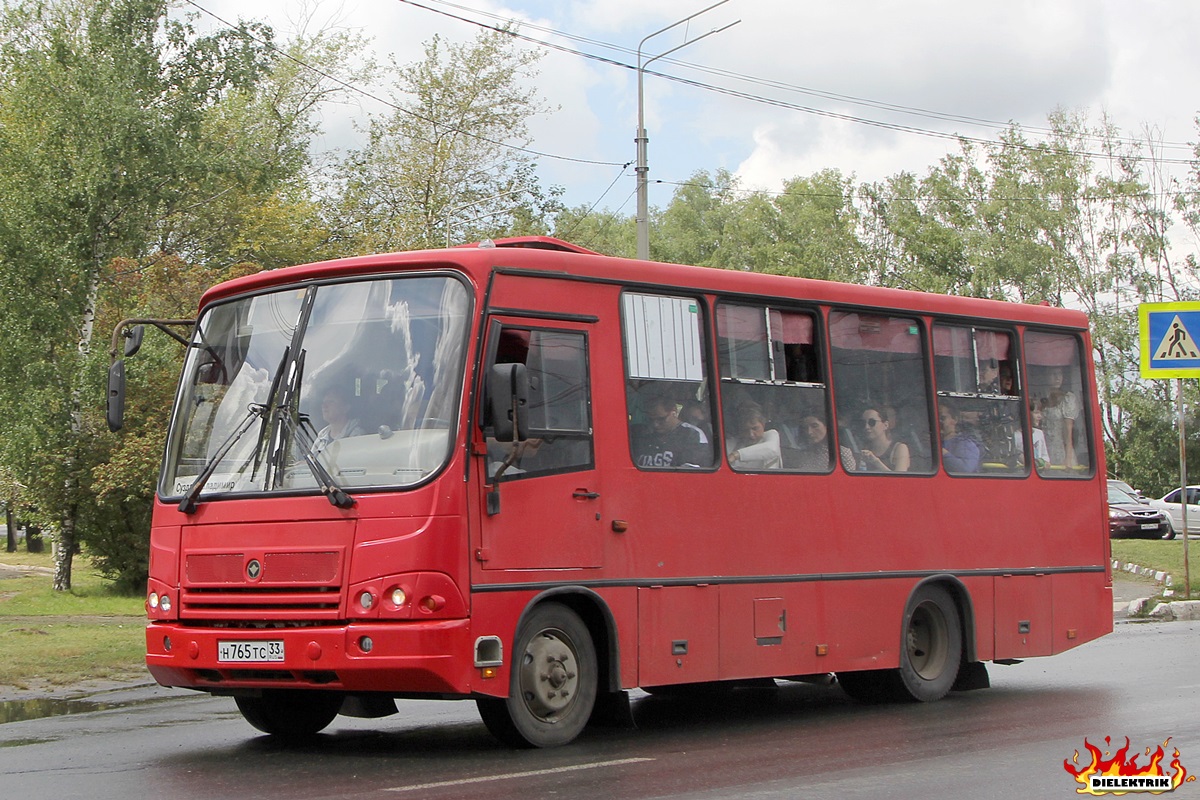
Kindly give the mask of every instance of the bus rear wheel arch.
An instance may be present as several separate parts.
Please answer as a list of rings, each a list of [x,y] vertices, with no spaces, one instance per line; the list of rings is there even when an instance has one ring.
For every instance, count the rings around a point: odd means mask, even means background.
[[[946,587],[938,583],[926,583],[916,588],[908,601],[902,621],[901,642],[898,668],[844,673],[838,675],[839,682],[849,696],[864,702],[909,701],[930,702],[943,698],[954,687],[964,655],[962,616],[954,597]]]
[[[509,696],[505,698],[479,697],[476,702],[485,726],[498,740],[515,747],[551,747],[568,743],[578,736],[588,722],[596,701],[598,686],[596,649],[590,631],[576,612],[558,602],[544,602],[533,609],[522,622],[515,637],[510,675]]]

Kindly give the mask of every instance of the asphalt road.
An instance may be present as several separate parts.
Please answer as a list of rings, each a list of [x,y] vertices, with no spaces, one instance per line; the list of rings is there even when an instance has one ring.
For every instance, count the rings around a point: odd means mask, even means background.
[[[124,691],[105,696],[113,708],[0,724],[0,796],[7,798],[141,798],[313,798],[522,798],[759,798],[1034,798],[1075,796],[1076,783],[1062,765],[1077,752],[1086,757],[1085,740],[1113,752],[1129,737],[1134,753],[1169,741],[1190,773],[1200,770],[1200,623],[1120,623],[1113,635],[1058,656],[1009,667],[991,666],[993,689],[958,694],[930,705],[864,706],[849,701],[837,688],[784,683],[774,690],[749,690],[700,701],[634,696],[635,729],[593,730],[569,747],[543,751],[508,751],[489,738],[470,702],[404,702],[401,715],[375,721],[338,718],[326,733],[304,746],[285,746],[257,733],[239,717],[231,700],[162,689]],[[1200,795],[1194,782],[1177,792],[1183,797]]]

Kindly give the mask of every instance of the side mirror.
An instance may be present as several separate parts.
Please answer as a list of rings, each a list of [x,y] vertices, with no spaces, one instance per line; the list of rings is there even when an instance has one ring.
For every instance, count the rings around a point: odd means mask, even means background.
[[[108,378],[108,387],[106,407],[106,416],[109,429],[113,432],[119,431],[123,426],[123,421],[125,394],[125,373],[123,360],[116,360],[110,366]]]
[[[528,420],[525,411],[528,403],[529,381],[525,365],[516,363],[494,364],[490,377],[488,394],[494,435],[497,440],[502,442],[523,441],[528,438]]]
[[[136,354],[139,350],[143,340],[145,330],[143,325],[136,325],[124,332],[124,336],[126,340],[124,346],[124,353],[125,357],[130,357]]]

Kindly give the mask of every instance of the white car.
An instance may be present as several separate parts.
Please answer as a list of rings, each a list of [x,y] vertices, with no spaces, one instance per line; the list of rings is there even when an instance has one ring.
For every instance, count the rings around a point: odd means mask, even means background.
[[[1166,512],[1171,522],[1172,532],[1166,538],[1171,538],[1183,531],[1183,507],[1181,489],[1175,489],[1160,499],[1150,501],[1148,505]],[[1193,535],[1200,534],[1200,486],[1190,484],[1187,488],[1186,502],[1187,500],[1188,534]]]

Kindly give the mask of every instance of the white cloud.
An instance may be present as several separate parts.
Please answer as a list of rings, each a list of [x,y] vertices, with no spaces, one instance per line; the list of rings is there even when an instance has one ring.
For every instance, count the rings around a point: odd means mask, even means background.
[[[663,59],[651,68],[777,101],[914,128],[992,138],[996,129],[802,93],[800,88],[948,115],[1041,127],[1056,108],[1108,111],[1126,134],[1136,135],[1144,123],[1155,125],[1166,140],[1180,142],[1197,139],[1193,118],[1200,108],[1191,80],[1200,70],[1200,51],[1192,40],[1200,25],[1200,6],[1171,0],[915,0],[849,0],[819,4],[777,0],[733,0],[691,21],[685,33],[692,38],[739,18],[739,25],[678,51],[673,57],[722,72],[699,72]],[[730,96],[647,76],[645,101],[652,182],[651,204],[665,205],[675,183],[699,170],[734,169],[747,185],[772,188],[788,178],[831,167],[870,181],[904,170],[922,173],[957,144],[917,133],[903,133]],[[531,122],[536,150],[581,159],[621,163],[635,158],[636,80],[632,70],[549,50],[535,87],[558,112]],[[557,0],[455,0],[461,5],[634,50],[643,37],[710,4],[704,0],[580,0],[566,4]],[[330,18],[374,36],[374,53],[408,63],[421,56],[421,43],[436,33],[460,41],[473,37],[478,28],[397,0],[340,0],[318,4],[317,21]],[[564,185],[571,205],[594,203],[620,169],[545,158],[540,160],[543,183]],[[250,13],[286,32],[303,4],[281,0],[256,0]],[[524,28],[527,34],[632,64],[634,56]],[[653,55],[687,40],[681,27],[650,40],[646,52]],[[604,198],[603,205],[618,207],[634,186],[630,175]],[[234,0],[211,0],[205,5],[231,18],[248,9]],[[333,112],[327,142],[344,139],[349,126]],[[494,19],[426,0],[433,7],[490,22]],[[771,83],[749,83],[735,76],[751,76]]]

